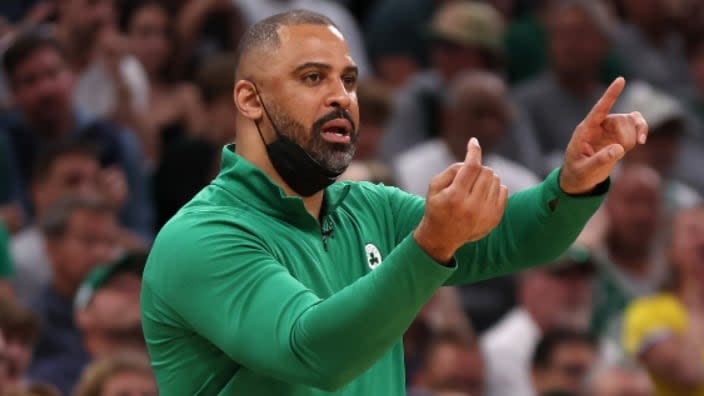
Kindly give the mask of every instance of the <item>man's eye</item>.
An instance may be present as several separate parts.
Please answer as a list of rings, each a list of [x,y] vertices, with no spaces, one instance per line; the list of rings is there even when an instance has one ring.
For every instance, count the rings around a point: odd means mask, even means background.
[[[311,84],[314,84],[319,82],[323,79],[320,73],[309,73],[311,74],[306,74],[303,78],[304,82]]]
[[[356,76],[347,76],[349,77],[344,77],[343,80],[344,84],[348,86],[352,86],[356,85],[357,80]]]

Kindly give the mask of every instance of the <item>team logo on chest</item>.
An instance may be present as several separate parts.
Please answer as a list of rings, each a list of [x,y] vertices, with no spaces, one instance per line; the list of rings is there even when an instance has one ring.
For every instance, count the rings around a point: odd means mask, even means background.
[[[374,269],[381,264],[382,260],[382,256],[378,249],[374,244],[369,243],[365,245],[366,258],[369,268],[373,270]]]

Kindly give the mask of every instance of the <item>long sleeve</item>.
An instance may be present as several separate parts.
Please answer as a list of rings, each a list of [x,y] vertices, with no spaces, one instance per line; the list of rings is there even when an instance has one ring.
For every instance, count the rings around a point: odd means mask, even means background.
[[[285,266],[274,258],[260,238],[234,225],[223,227],[221,221],[202,221],[204,214],[198,213],[187,220],[182,217],[178,227],[171,227],[157,239],[152,255],[158,258],[160,270],[147,269],[144,276],[143,304],[164,303],[183,320],[182,325],[206,339],[237,364],[261,375],[293,383],[306,384],[327,390],[334,390],[354,379],[370,367],[398,341],[420,309],[454,271],[454,267],[441,266],[423,252],[411,237],[405,238],[385,260],[383,265],[327,298],[321,298],[292,276]],[[177,393],[183,376],[177,373],[172,374],[156,369],[160,385]]]
[[[599,187],[604,190],[594,195],[576,197],[565,194],[559,187],[559,176],[560,168],[557,168],[540,184],[532,188],[516,193],[509,198],[504,215],[499,225],[483,239],[469,243],[459,249],[456,255],[458,269],[445,285],[454,285],[474,282],[515,272],[534,266],[548,263],[560,255],[574,242],[588,220],[599,207],[605,196],[609,180]],[[390,201],[398,203],[395,211],[398,222],[396,227],[399,238],[413,231],[422,217],[424,207],[422,199],[409,196],[404,198],[400,196]],[[405,194],[397,191],[391,194]]]

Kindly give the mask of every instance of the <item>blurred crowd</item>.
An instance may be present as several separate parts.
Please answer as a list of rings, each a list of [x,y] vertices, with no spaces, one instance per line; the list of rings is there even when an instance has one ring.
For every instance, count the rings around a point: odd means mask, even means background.
[[[452,163],[463,159],[468,138],[479,138],[485,164],[493,168],[512,194],[535,185],[559,164],[572,132],[615,76],[624,76],[628,84],[614,112],[640,111],[650,126],[649,142],[628,155],[612,178],[609,196],[572,248],[554,262],[517,274],[438,291],[404,335],[409,396],[704,396],[704,30],[704,0],[3,0],[0,9],[0,396],[146,396],[158,394],[141,332],[139,302],[141,275],[151,242],[161,226],[217,173],[222,146],[235,141],[234,52],[243,31],[256,20],[294,8],[307,8],[329,16],[343,33],[360,71],[358,95],[362,116],[358,152],[343,179],[379,182],[424,196],[431,178]]]

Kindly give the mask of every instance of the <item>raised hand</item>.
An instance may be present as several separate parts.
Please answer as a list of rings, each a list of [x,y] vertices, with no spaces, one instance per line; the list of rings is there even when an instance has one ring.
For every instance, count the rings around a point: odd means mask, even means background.
[[[586,117],[577,127],[566,149],[564,164],[560,176],[560,186],[563,191],[569,194],[581,194],[591,191],[608,177],[619,160],[638,143],[642,144],[646,142],[648,131],[647,123],[638,111],[627,114],[609,114],[625,85],[625,80],[619,76],[608,88]]]
[[[467,242],[480,239],[489,233],[499,222],[503,216],[508,194],[506,186],[501,185],[499,177],[489,168],[481,165],[481,149],[477,140],[473,137],[468,144],[466,157],[463,163],[454,164],[432,179],[427,196],[424,216],[414,233],[414,237],[420,246],[432,257],[438,261],[445,263],[449,262],[456,250]]]

